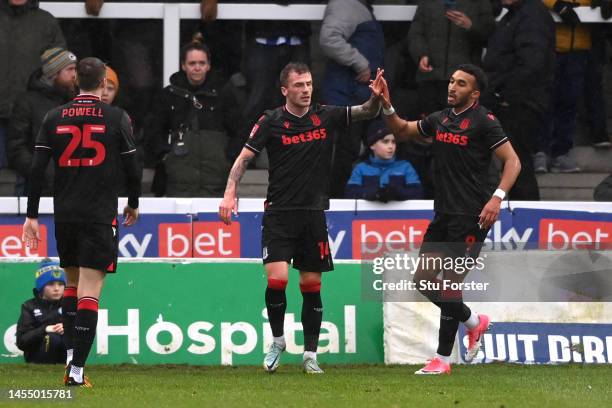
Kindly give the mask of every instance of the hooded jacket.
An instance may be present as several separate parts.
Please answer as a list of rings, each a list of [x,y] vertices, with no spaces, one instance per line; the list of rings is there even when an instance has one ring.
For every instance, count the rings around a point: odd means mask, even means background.
[[[180,71],[171,76],[170,85],[165,88],[156,108],[156,121],[152,132],[158,143],[157,156],[163,156],[167,179],[162,182],[158,180],[156,186],[156,195],[206,197],[222,197],[230,166],[227,156],[227,147],[230,139],[238,130],[241,124],[239,106],[228,85],[224,85],[218,81],[211,71],[204,83],[196,87],[191,86],[184,72]]]
[[[57,21],[49,12],[39,9],[38,0],[29,0],[24,6],[18,7],[9,6],[8,0],[0,0],[0,118],[8,119],[12,111],[13,105],[17,96],[25,91],[29,77],[40,65],[40,56],[46,50],[53,47],[61,47],[66,48],[66,43]]]
[[[16,99],[12,114],[9,121],[7,136],[7,156],[10,166],[27,179],[29,174],[32,161],[35,141],[46,113],[52,109],[68,102],[73,96],[47,83],[42,77],[42,72],[39,68],[30,77],[26,92],[22,94]],[[53,179],[53,168],[51,162],[45,175],[47,185],[51,186]]]

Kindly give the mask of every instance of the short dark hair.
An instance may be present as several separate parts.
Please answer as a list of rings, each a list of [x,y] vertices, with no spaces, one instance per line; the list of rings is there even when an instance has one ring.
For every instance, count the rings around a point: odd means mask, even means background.
[[[92,91],[100,87],[106,75],[106,66],[100,59],[93,57],[88,57],[79,61],[77,65],[77,75],[79,87],[81,90]]]
[[[283,68],[280,74],[280,82],[281,86],[285,87],[287,86],[288,78],[291,72],[295,72],[298,74],[310,73],[311,72],[307,64],[300,62],[290,62]]]
[[[479,67],[473,64],[460,64],[456,70],[465,72],[475,77],[477,89],[482,93],[484,93],[488,85],[488,80],[486,75],[484,71]]]
[[[200,51],[205,53],[210,63],[211,57],[210,49],[208,47],[204,42],[204,37],[200,32],[196,32],[192,37],[192,41],[186,44],[181,48],[180,53],[180,60],[181,64],[185,63],[187,55],[190,51]]]

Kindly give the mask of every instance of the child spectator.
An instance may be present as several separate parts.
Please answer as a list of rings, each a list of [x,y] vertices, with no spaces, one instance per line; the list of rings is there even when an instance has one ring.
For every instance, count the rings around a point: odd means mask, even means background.
[[[387,202],[393,200],[423,199],[423,191],[420,180],[415,169],[408,161],[395,159],[396,145],[395,137],[384,125],[381,121],[375,121],[369,127],[367,137],[368,150],[365,154],[366,158],[354,168],[346,187],[345,198],[364,199],[374,201]]]
[[[36,272],[36,278],[33,298],[23,303],[20,317],[17,324],[16,340],[18,348],[24,351],[25,361],[29,363],[64,363],[66,359],[66,352],[63,341],[63,325],[61,321],[61,301],[66,283],[64,271],[60,268],[59,263],[47,258],[41,262]]]

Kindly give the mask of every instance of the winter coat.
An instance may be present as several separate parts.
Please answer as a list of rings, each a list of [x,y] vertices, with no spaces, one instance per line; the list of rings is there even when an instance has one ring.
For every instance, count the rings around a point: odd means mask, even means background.
[[[590,24],[581,23],[573,27],[567,24],[557,23],[556,26],[556,48],[557,52],[564,53],[577,50],[591,50],[591,31]],[[568,2],[573,3],[578,7],[585,6],[590,6],[592,2],[591,0],[564,0]],[[557,0],[543,0],[545,5],[552,11],[553,7]]]
[[[16,336],[16,340],[17,347],[23,351],[26,362],[39,363],[65,363],[66,355],[62,340],[62,336],[57,333],[45,333],[46,326],[50,325],[54,325],[61,322],[61,301],[52,301],[44,300],[37,295],[35,297],[23,303],[21,307],[21,313],[17,325]]]
[[[171,76],[170,83],[163,91],[156,108],[156,120],[151,134],[158,141],[157,156],[163,158],[164,170],[158,166],[155,182],[156,195],[166,195],[176,197],[222,197],[230,168],[227,148],[230,137],[237,132],[241,125],[240,114],[234,93],[229,89],[229,85],[224,86],[211,75],[206,80],[203,84],[195,88],[190,85],[185,74],[180,71]]]
[[[49,12],[39,9],[38,1],[29,0],[27,4],[21,7],[12,7],[8,5],[8,0],[0,0],[0,118],[8,119],[12,111],[13,105],[17,96],[25,91],[30,76],[40,65],[40,56],[46,50],[53,47],[67,47],[57,20]]]
[[[555,69],[555,26],[554,21],[549,11],[540,0],[521,0],[512,6],[506,14],[497,24],[495,31],[489,39],[487,50],[483,63],[489,80],[488,97],[482,102],[494,110],[497,100],[502,100],[516,106],[523,104],[538,112],[546,112],[549,107]],[[499,94],[493,97],[495,93]]]
[[[33,156],[35,141],[43,120],[47,112],[52,109],[68,102],[72,96],[61,90],[46,83],[42,78],[42,72],[39,68],[30,76],[27,91],[17,98],[9,122],[7,134],[7,156],[10,167],[16,170],[19,174],[27,179],[29,174]],[[53,178],[53,166],[50,162],[45,174],[46,186],[43,194],[50,195]]]
[[[353,105],[365,102],[370,97],[370,91],[367,84],[358,83],[355,78],[358,73],[369,67],[371,78],[375,75],[377,68],[384,68],[384,53],[385,47],[384,36],[381,25],[375,18],[370,7],[365,1],[355,0],[330,0],[326,8],[320,34],[319,42],[322,50],[328,58],[322,89],[322,96],[325,103],[337,105]]]
[[[472,21],[472,27],[468,30],[458,27],[445,16],[444,0],[424,0],[419,3],[415,16],[411,25],[408,37],[410,55],[417,65],[422,57],[429,56],[429,63],[434,69],[430,72],[423,72],[417,70],[416,78],[417,82],[430,81],[446,81],[458,65],[467,63],[480,64],[483,47],[494,28],[495,24],[489,0],[458,0],[456,10],[465,13]]]
[[[398,200],[419,199],[423,198],[423,191],[419,177],[415,169],[408,161],[391,159],[387,160],[377,158],[371,155],[368,159],[360,163],[354,168],[345,190],[345,197],[387,202],[390,200]]]

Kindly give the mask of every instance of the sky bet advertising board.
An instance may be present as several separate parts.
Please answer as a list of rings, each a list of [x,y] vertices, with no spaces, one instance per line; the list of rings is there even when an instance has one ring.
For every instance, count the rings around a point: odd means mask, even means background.
[[[261,258],[261,224],[263,213],[254,209],[263,206],[253,206],[246,211],[242,210],[231,225],[225,225],[220,221],[216,210],[201,212],[177,214],[143,214],[135,226],[128,228],[120,228],[119,252],[121,257],[216,258]],[[558,249],[578,248],[590,243],[594,249],[603,248],[612,241],[612,213],[605,212],[520,208],[503,208],[498,219],[486,238],[487,248],[493,250]],[[433,213],[431,204],[415,209],[403,210],[401,204],[396,203],[389,209],[382,205],[368,210],[338,211],[333,208],[327,214],[330,249],[334,259],[364,259],[370,254],[386,250],[388,246],[402,244],[411,249],[419,246]],[[43,241],[36,255],[21,243],[22,216],[0,215],[0,257],[47,256],[57,256],[51,215],[41,215]]]

